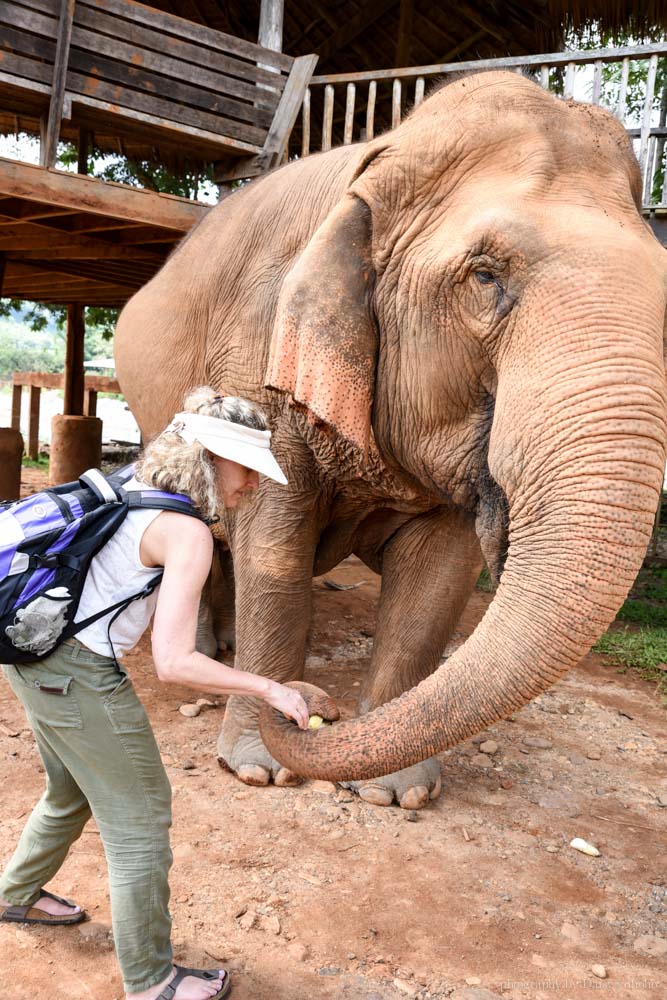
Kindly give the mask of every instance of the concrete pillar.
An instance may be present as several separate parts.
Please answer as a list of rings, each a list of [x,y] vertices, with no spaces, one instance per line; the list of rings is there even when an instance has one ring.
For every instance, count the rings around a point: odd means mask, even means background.
[[[55,485],[75,481],[86,469],[99,467],[101,459],[102,421],[95,417],[62,414],[53,416],[51,426],[51,439],[49,473],[49,483]]]
[[[15,500],[19,498],[20,488],[21,465],[23,452],[23,437],[17,429],[2,427],[0,431],[0,501]]]

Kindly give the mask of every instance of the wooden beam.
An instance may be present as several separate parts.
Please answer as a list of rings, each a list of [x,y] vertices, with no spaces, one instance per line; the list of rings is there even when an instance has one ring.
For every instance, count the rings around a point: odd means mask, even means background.
[[[20,388],[27,386],[37,386],[47,389],[64,389],[64,375],[60,373],[51,373],[27,371],[25,372],[14,372],[12,380],[13,386]],[[120,387],[117,379],[107,376],[100,376],[84,375],[84,387],[86,391],[91,391],[111,393],[120,393]]]
[[[30,459],[37,460],[39,453],[39,436],[40,406],[41,390],[39,386],[31,385],[29,395],[28,439],[28,447],[27,451]]]
[[[6,254],[0,250],[0,297],[2,297],[3,284],[6,262]]]
[[[412,31],[414,8],[414,0],[401,0],[400,5],[399,27],[396,50],[395,67],[410,65],[410,55]]]
[[[258,45],[276,52],[282,52],[283,27],[284,15],[284,0],[261,0],[258,39]]]
[[[172,195],[160,194],[143,189],[102,181],[96,178],[45,169],[34,165],[0,158],[0,195],[24,198],[75,211],[91,213],[163,228],[183,233],[188,231],[208,212],[208,206]]]
[[[88,175],[88,154],[90,142],[90,133],[88,129],[81,127],[79,129],[77,149],[78,156],[77,161],[77,173],[81,175]]]
[[[347,45],[361,34],[396,4],[397,0],[369,0],[360,10],[343,25],[322,45],[317,49],[321,64],[323,63],[339,50]]]
[[[112,259],[127,260],[129,256],[137,260],[152,263],[158,268],[162,263],[163,257],[149,250],[143,250],[138,246],[133,252],[113,241],[78,235],[71,232],[31,223],[0,228],[0,254],[4,251],[11,253],[12,257],[26,252],[34,256],[40,252],[55,253],[73,259]]]
[[[267,137],[262,154],[262,161],[268,167],[273,166],[281,162],[282,156],[302,105],[304,96],[318,59],[317,55],[309,55],[296,58],[284,90],[275,116]]]
[[[57,43],[53,71],[53,75],[48,120],[45,138],[40,150],[40,162],[42,166],[54,167],[57,156],[57,148],[63,111],[63,105],[65,94],[70,44],[74,11],[75,0],[61,0]]]
[[[80,303],[74,303],[67,306],[67,327],[66,350],[64,374],[64,390],[63,411],[64,415],[83,415],[84,393],[84,367],[83,369],[85,328],[84,317],[84,306]]]

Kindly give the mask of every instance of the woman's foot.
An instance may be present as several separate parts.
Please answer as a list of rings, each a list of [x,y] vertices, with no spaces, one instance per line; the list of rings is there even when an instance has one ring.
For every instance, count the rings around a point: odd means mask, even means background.
[[[54,916],[73,916],[81,912],[81,907],[77,906],[66,905],[58,900],[42,895],[37,901],[31,904],[33,908]],[[0,907],[8,907],[14,905],[0,897]]]
[[[173,1000],[208,1000],[220,992],[226,977],[225,970],[217,970],[218,978],[206,980],[193,976],[186,976],[178,983]],[[159,984],[141,993],[126,993],[126,1000],[157,1000],[164,988],[173,980],[177,973],[176,967],[169,976]]]

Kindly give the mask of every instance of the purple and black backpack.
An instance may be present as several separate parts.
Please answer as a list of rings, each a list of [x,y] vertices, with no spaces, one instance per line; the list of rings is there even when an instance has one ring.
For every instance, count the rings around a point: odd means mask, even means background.
[[[133,601],[148,596],[159,584],[163,575],[161,569],[141,591],[110,606],[81,622],[74,621],[90,562],[118,528],[131,509],[139,507],[175,511],[201,517],[188,496],[158,491],[127,491],[122,487],[134,474],[130,465],[106,478],[98,469],[88,470],[78,481],[47,489],[17,502],[0,504],[0,663],[16,664],[40,660],[52,653],[62,642],[113,610],[117,615]]]

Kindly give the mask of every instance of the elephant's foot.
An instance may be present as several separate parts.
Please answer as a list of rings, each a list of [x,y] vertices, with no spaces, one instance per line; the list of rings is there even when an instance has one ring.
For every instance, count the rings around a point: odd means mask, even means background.
[[[436,758],[430,758],[420,763],[383,777],[364,781],[341,782],[342,787],[355,791],[362,800],[377,806],[389,806],[396,800],[402,809],[417,810],[425,807],[429,801],[437,798],[441,790],[440,764]]]
[[[230,751],[224,752],[224,728],[218,743],[218,760],[221,766],[234,773],[239,780],[246,784],[256,786],[264,786],[269,784],[271,780],[279,787],[289,787],[299,785],[302,779],[284,767],[269,754],[261,740],[258,733],[244,732],[235,741]]]

